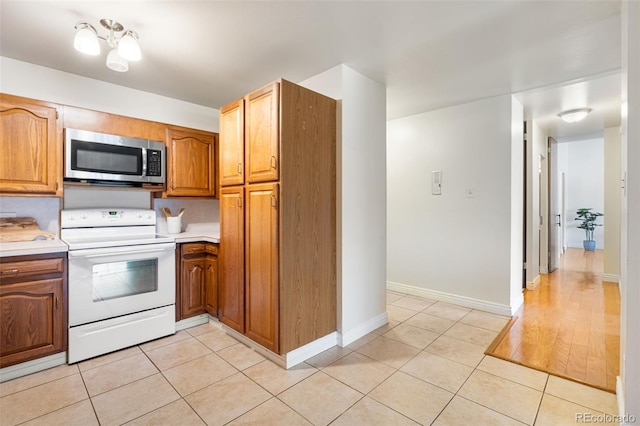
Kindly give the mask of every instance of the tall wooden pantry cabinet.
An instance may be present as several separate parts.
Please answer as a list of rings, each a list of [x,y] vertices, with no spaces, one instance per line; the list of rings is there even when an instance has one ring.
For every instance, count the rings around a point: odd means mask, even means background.
[[[277,354],[284,354],[324,336],[336,330],[336,101],[285,80],[279,80],[223,107],[220,116],[220,183],[221,239],[219,261],[219,317],[222,322]]]

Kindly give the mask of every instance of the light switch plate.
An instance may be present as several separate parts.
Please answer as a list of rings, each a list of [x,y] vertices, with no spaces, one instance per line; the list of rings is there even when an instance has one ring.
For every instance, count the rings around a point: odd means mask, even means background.
[[[432,171],[432,194],[435,195],[440,195],[442,192],[442,171]]]

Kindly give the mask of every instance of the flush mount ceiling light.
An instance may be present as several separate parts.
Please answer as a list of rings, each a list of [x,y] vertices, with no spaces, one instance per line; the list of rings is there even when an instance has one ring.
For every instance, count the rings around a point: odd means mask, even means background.
[[[141,52],[137,41],[138,35],[134,30],[124,30],[124,27],[117,21],[109,19],[101,19],[100,24],[110,32],[107,36],[103,36],[99,35],[94,27],[88,23],[82,22],[76,24],[75,28],[77,31],[74,40],[74,45],[75,49],[85,54],[93,56],[99,55],[101,50],[100,46],[99,39],[106,41],[110,49],[106,62],[107,67],[118,72],[126,72],[129,68],[128,61],[139,61],[141,58]],[[123,33],[120,35],[115,33]]]
[[[568,123],[572,123],[577,122],[582,120],[591,112],[591,108],[581,108],[579,109],[575,109],[562,112],[558,114],[561,119]]]

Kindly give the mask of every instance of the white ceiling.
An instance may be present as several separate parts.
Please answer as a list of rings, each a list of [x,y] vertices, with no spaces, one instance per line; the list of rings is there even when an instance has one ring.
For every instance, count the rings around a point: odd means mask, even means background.
[[[280,77],[297,82],[342,63],[387,86],[387,117],[392,119],[488,97],[516,92],[525,107],[525,117],[536,119],[552,136],[565,139],[594,134],[619,123],[620,99],[620,1],[344,1],[23,1],[0,0],[0,55],[215,108]],[[105,68],[106,44],[100,57],[87,57],[73,50],[74,24],[86,20],[104,34],[98,20],[109,17],[138,32],[144,60],[131,64],[129,73],[120,74]],[[594,110],[580,126],[562,125],[556,115],[561,110],[587,106]]]

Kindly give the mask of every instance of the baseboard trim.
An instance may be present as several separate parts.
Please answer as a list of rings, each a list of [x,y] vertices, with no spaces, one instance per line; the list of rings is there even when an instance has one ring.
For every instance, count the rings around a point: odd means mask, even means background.
[[[603,274],[602,279],[603,281],[615,283],[619,283],[619,275],[611,274]]]
[[[175,323],[175,327],[176,331],[178,331],[193,327],[204,324],[208,322],[210,317],[209,314],[202,314],[200,315],[181,320]]]
[[[387,289],[393,291],[404,293],[430,299],[454,304],[504,316],[512,316],[512,310],[510,306],[468,297],[426,289],[409,285],[387,281]]]
[[[624,388],[621,376],[617,376],[616,379],[616,396],[617,400],[618,412],[619,415],[623,415],[626,413],[625,408],[624,392]]]
[[[388,322],[388,317],[386,312],[385,312],[363,323],[352,329],[338,335],[338,345],[342,347],[346,346],[352,343],[380,327],[385,326]]]
[[[289,369],[326,350],[336,346],[338,339],[338,332],[333,332],[292,351],[282,355],[277,354],[265,348],[244,335],[220,322],[221,329],[234,338],[265,357],[281,367],[285,369]]]
[[[540,275],[539,275],[532,281],[527,281],[526,285],[526,289],[532,291],[537,289],[540,284]]]
[[[0,383],[51,368],[66,364],[67,356],[66,352],[62,352],[60,353],[11,366],[0,369]]]
[[[540,273],[543,274],[548,274],[549,272],[547,267],[540,267]]]
[[[285,368],[288,369],[309,359],[337,345],[338,341],[338,332],[333,332],[329,334],[292,351],[285,354]]]

